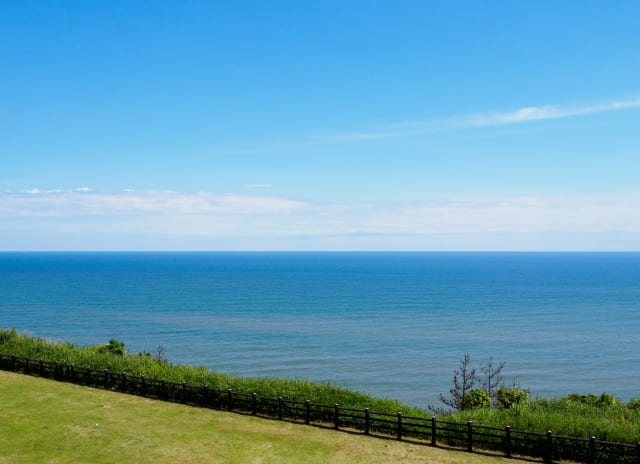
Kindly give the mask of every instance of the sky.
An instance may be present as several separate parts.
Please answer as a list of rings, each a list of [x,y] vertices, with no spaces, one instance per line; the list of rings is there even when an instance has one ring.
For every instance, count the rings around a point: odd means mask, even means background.
[[[448,251],[640,251],[640,1],[254,1],[93,1],[0,1],[0,251],[192,251],[326,251]]]

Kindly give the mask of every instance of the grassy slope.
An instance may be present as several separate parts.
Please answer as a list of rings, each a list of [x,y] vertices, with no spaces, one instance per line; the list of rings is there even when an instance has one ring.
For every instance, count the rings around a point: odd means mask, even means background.
[[[366,463],[493,464],[513,462],[502,458],[441,449],[344,433],[296,424],[244,416],[152,400],[33,377],[0,371],[0,463],[120,463],[125,462],[148,463],[351,463]]]
[[[331,404],[338,403],[343,406],[361,409],[368,407],[373,411],[393,413],[401,411],[406,415],[431,416],[427,412],[390,399],[381,399],[340,388],[334,385],[311,382],[304,380],[292,380],[273,378],[241,378],[210,371],[204,368],[185,365],[174,365],[158,362],[151,357],[134,355],[120,356],[96,352],[90,348],[75,346],[69,343],[53,342],[0,328],[0,351],[18,355],[64,362],[101,369],[107,368],[117,372],[128,372],[153,378],[170,380],[198,385],[206,384],[213,388],[233,390],[248,393],[255,392],[261,395],[311,401],[318,403]],[[472,421],[479,424],[503,427],[509,425],[516,429],[543,432],[550,430],[557,434],[587,438],[594,434],[598,439],[636,444],[640,439],[640,408],[632,409],[621,403],[611,407],[595,407],[567,401],[565,397],[548,400],[544,399],[533,401],[528,405],[507,410],[484,410],[464,411],[439,418],[461,422]]]
[[[363,409],[367,407],[375,411],[395,413],[400,411],[408,415],[425,415],[425,412],[417,408],[413,408],[391,399],[374,398],[368,395],[338,387],[328,383],[311,382],[303,379],[294,380],[277,378],[262,378],[238,377],[210,371],[206,368],[186,365],[174,365],[167,363],[161,363],[149,356],[128,355],[124,356],[114,356],[108,353],[101,353],[89,348],[61,342],[54,342],[18,333],[14,330],[7,330],[0,328],[0,352],[84,366],[91,366],[97,369],[108,369],[115,372],[124,372],[156,379],[187,383],[193,385],[207,385],[213,389],[232,390],[247,393],[256,393],[263,396],[276,397],[281,396],[285,398],[303,401],[308,399],[315,403],[332,404],[338,403],[342,406]]]

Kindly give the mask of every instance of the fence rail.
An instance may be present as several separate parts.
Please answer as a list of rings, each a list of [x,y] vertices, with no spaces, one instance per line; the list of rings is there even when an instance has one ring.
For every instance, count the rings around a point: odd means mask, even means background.
[[[343,407],[338,404],[331,405],[263,396],[226,390],[213,389],[205,385],[198,386],[93,368],[0,353],[0,369],[17,372],[167,401],[278,419],[307,424],[332,427],[337,430],[357,431],[366,435],[407,440],[433,446],[443,446],[463,449],[469,452],[481,450],[501,453],[508,457],[520,456],[538,458],[549,464],[560,459],[593,464],[640,464],[640,443],[632,444],[620,443],[558,435],[551,432],[543,433],[474,424],[470,422],[462,423],[423,417],[406,416],[401,413],[393,414]]]

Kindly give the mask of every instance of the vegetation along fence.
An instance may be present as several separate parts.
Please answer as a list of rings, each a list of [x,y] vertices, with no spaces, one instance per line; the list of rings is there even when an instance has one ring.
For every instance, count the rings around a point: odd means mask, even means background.
[[[593,437],[589,439],[555,435],[550,431],[543,433],[479,425],[470,422],[462,423],[423,417],[406,416],[401,413],[391,414],[331,405],[262,396],[226,390],[212,389],[206,386],[197,386],[96,369],[0,353],[0,369],[7,370],[152,398],[214,409],[223,410],[327,427],[374,436],[399,439],[434,446],[443,446],[463,449],[469,452],[482,450],[501,453],[508,457],[526,457],[541,458],[546,464],[561,459],[592,464],[640,464],[640,444],[631,444],[602,441]]]

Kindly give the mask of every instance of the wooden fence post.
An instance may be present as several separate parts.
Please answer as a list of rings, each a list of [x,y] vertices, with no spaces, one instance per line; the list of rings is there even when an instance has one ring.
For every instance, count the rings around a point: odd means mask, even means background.
[[[232,393],[232,389],[228,389],[227,392],[227,396],[228,402],[227,406],[229,411],[232,411],[233,401]]]
[[[279,396],[281,397],[278,397],[278,419],[281,420],[283,419],[283,397]]]
[[[121,374],[122,378],[121,387],[121,391],[126,392],[127,386],[127,376],[125,372],[122,372]]]
[[[44,377],[44,362],[41,358],[39,361],[39,375],[42,377]]]
[[[595,436],[591,436],[589,440],[589,451],[588,464],[595,464],[596,460],[596,445],[595,440],[596,442],[596,438]]]
[[[306,425],[309,425],[310,423],[310,400],[307,399],[305,403],[305,421]]]
[[[104,369],[103,372],[103,385],[106,390],[109,386],[109,371],[106,369]]]
[[[254,393],[252,393],[252,415],[256,415],[257,413],[257,395],[254,391]]]
[[[205,385],[202,386],[202,391],[203,395],[202,399],[201,404],[206,407],[209,407],[210,403],[210,395],[209,386],[205,384]]]
[[[182,403],[186,403],[187,396],[186,395],[186,382],[182,382]]]
[[[637,460],[638,464],[640,464],[640,443],[639,441],[636,445],[637,456]]]
[[[339,408],[340,408],[339,404],[335,404],[334,407],[334,427],[336,430],[339,429],[339,424],[340,426],[339,419]]]
[[[437,432],[437,425],[436,416],[432,416],[431,421],[431,445],[435,447],[436,446],[437,446],[436,438]]]
[[[505,449],[505,455],[507,458],[511,458],[512,451],[511,446],[511,427],[506,425],[505,430],[505,445],[504,443]]]
[[[365,418],[364,431],[365,435],[369,435],[370,433],[370,410],[369,408],[365,408]]]
[[[545,455],[544,460],[545,464],[552,464],[553,456],[554,452],[553,451],[553,435],[551,431],[547,431],[546,436],[546,444]]]
[[[473,441],[472,443],[473,437],[473,425],[472,421],[468,421],[467,424],[467,451],[469,452],[473,452]]]
[[[401,440],[402,438],[402,412],[398,412],[397,415],[397,440]]]

